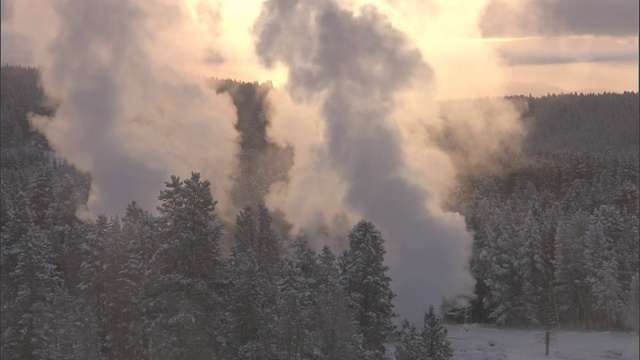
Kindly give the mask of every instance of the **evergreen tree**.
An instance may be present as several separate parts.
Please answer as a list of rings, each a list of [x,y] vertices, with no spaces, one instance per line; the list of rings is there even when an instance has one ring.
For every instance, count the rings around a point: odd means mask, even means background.
[[[13,335],[9,341],[14,343],[16,353],[22,359],[37,359],[45,356],[54,346],[53,334],[48,330],[55,317],[55,309],[51,307],[52,302],[61,295],[61,280],[52,262],[52,251],[43,233],[34,227],[29,230],[20,240],[19,246],[15,249],[18,256],[16,266],[11,276],[18,286],[15,300],[16,322],[12,329]]]
[[[565,319],[572,321],[575,327],[585,320],[587,310],[588,286],[585,279],[588,270],[585,258],[585,236],[588,226],[588,214],[584,212],[579,212],[560,221],[556,234],[555,247],[555,270],[553,288],[554,294],[559,304],[558,310]]]
[[[17,301],[22,282],[30,280],[17,271],[21,261],[24,261],[25,240],[29,231],[33,226],[28,207],[27,197],[22,191],[15,195],[14,205],[7,202],[7,197],[3,196],[3,208],[6,209],[5,220],[0,234],[1,240],[0,262],[1,277],[0,298],[2,317],[2,321],[0,321],[1,351],[2,358],[9,359],[19,359],[21,348],[21,337],[17,325],[23,311],[23,305]]]
[[[483,232],[487,238],[493,239],[493,241],[489,241],[487,247],[480,252],[479,257],[479,261],[483,261],[485,270],[481,276],[488,289],[488,293],[483,299],[483,307],[490,309],[488,317],[492,319],[499,325],[510,325],[516,313],[517,294],[515,290],[519,288],[519,281],[516,275],[516,249],[510,245],[509,240],[514,232],[509,225],[509,223],[502,223],[497,220],[502,214],[499,209],[495,211],[495,222],[489,220],[483,227]]]
[[[3,334],[3,352],[8,358],[33,359],[49,358],[54,359],[80,359],[90,357],[99,358],[99,347],[94,318],[74,305],[78,303],[67,293],[62,279],[55,263],[52,249],[45,233],[33,227],[21,240],[17,253],[18,261],[11,275],[18,287],[14,307],[17,316],[6,320],[15,320],[8,333]]]
[[[246,206],[236,217],[236,224],[235,235],[236,244],[232,250],[231,271],[232,290],[230,295],[229,322],[230,326],[227,347],[227,355],[234,358],[257,359],[270,359],[278,357],[277,338],[278,334],[277,323],[277,317],[278,291],[277,284],[280,277],[278,252],[279,246],[279,238],[271,227],[271,217],[266,207],[260,205],[257,225],[254,221],[251,206]]]
[[[640,333],[640,289],[640,275],[637,271],[633,276],[629,291],[627,297],[627,303],[625,315],[626,319],[626,326],[630,329]]]
[[[54,201],[53,197],[54,195],[51,178],[52,176],[51,172],[48,166],[44,166],[41,170],[37,172],[27,188],[30,197],[29,201],[33,217],[34,225],[41,227],[45,227],[45,218],[50,206]]]
[[[361,346],[361,339],[353,313],[349,306],[349,300],[340,283],[340,271],[337,264],[337,258],[326,244],[318,256],[318,268],[316,294],[317,298],[317,315],[314,317],[320,340],[319,348],[320,354],[319,359],[324,360],[352,359],[359,358],[363,350]]]
[[[589,270],[586,281],[590,288],[589,297],[592,303],[591,305],[595,313],[594,320],[600,321],[602,327],[607,328],[618,320],[622,306],[623,300],[623,295],[621,285],[618,280],[619,266],[618,258],[616,255],[614,241],[606,226],[606,219],[602,219],[607,209],[603,209],[590,217],[590,223],[585,236],[585,243],[586,247],[585,256],[586,263]]]
[[[150,345],[151,321],[154,317],[152,304],[157,295],[153,293],[154,284],[159,280],[151,266],[151,261],[157,245],[157,236],[156,219],[148,212],[142,209],[135,201],[128,205],[122,221],[122,242],[126,252],[119,278],[119,284],[122,292],[126,295],[128,302],[122,310],[123,316],[121,327],[126,342],[120,356],[126,358],[150,358]]]
[[[114,259],[110,253],[115,247],[112,243],[112,239],[114,223],[102,214],[97,218],[96,223],[86,237],[84,242],[81,246],[81,254],[83,261],[80,266],[78,290],[80,295],[84,299],[83,304],[85,311],[92,313],[96,323],[100,343],[99,347],[101,354],[108,358],[113,356],[112,347],[113,332],[111,316],[116,312],[112,297],[115,285],[115,275],[118,271],[110,261]]]
[[[197,359],[208,358],[220,351],[221,344],[217,342],[220,328],[218,325],[223,311],[219,285],[222,265],[219,241],[221,234],[221,227],[214,212],[216,203],[212,198],[209,181],[201,181],[199,173],[192,173],[191,178],[183,181],[174,176],[166,184],[167,189],[160,192],[158,250],[152,262],[153,270],[159,280],[154,291],[157,296],[159,318],[155,320],[154,351],[169,357]]]
[[[400,342],[395,351],[395,360],[431,360],[428,354],[425,342],[421,335],[417,333],[415,325],[411,324],[406,318],[402,323],[400,334]]]
[[[391,279],[386,275],[388,268],[384,263],[384,256],[386,252],[382,236],[372,223],[363,220],[358,223],[349,234],[349,247],[340,258],[341,280],[350,302],[362,339],[362,343],[367,359],[383,359],[385,352],[384,344],[388,334],[393,331],[392,318],[394,317],[392,300],[395,295],[390,288]]]
[[[452,358],[453,354],[449,340],[447,340],[447,330],[444,326],[441,319],[435,314],[433,306],[431,306],[425,315],[423,329],[421,335],[428,359],[433,360],[448,360]]]
[[[520,233],[520,244],[518,254],[517,268],[519,277],[522,279],[522,289],[520,301],[521,310],[528,324],[534,324],[539,325],[543,323],[543,303],[545,291],[547,287],[546,265],[546,261],[543,241],[538,224],[531,210],[530,210],[527,215]]]
[[[314,319],[317,297],[315,297],[317,285],[317,271],[316,255],[304,237],[300,237],[293,242],[290,247],[290,255],[285,257],[282,261],[282,277],[278,284],[279,290],[278,323],[281,357],[287,359],[303,359],[308,358],[319,352],[318,336]]]

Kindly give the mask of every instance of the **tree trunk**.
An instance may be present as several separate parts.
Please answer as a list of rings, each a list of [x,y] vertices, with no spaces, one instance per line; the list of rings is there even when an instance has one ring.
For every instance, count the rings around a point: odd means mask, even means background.
[[[548,327],[546,327],[545,330],[545,356],[547,356],[549,355],[550,341],[550,331]]]

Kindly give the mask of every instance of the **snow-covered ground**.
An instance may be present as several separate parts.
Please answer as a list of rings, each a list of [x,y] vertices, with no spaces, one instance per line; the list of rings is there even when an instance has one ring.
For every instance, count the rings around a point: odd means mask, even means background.
[[[548,359],[579,360],[602,359],[639,360],[639,336],[633,333],[577,331],[556,331],[554,340],[551,344],[549,356],[545,357],[545,347],[541,340],[543,330],[513,329],[504,329],[474,324],[472,325],[447,325],[449,332],[448,338],[452,343],[455,360],[500,360],[504,359],[517,360]]]

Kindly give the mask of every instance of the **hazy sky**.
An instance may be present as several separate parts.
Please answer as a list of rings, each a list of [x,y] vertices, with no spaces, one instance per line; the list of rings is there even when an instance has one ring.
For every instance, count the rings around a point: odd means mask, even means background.
[[[505,66],[507,91],[521,93],[530,92],[536,94],[549,92],[570,91],[621,91],[638,89],[638,0],[531,0],[525,1],[491,0],[487,6],[479,23],[483,38],[491,39],[490,45],[497,51]]]
[[[420,47],[424,57],[434,68],[438,85],[438,98],[456,98],[483,95],[520,94],[542,94],[558,92],[638,91],[638,0],[496,0],[482,1],[460,0],[447,1],[385,0],[381,1],[349,0],[342,2],[355,8],[363,4],[373,3],[390,16],[395,26],[408,33]],[[193,67],[203,73],[252,81],[272,80],[279,85],[285,82],[285,69],[257,70],[255,65],[258,61],[253,49],[252,25],[260,12],[260,0],[236,0],[232,2],[189,0],[188,4],[194,23],[206,37],[215,38],[219,48],[207,50]],[[16,6],[11,0],[2,0],[2,63],[38,64],[27,35],[8,25],[14,22]],[[179,41],[191,41],[182,37]]]

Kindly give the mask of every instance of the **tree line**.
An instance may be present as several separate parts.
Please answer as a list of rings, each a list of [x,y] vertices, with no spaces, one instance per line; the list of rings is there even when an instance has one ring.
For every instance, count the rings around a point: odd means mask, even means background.
[[[42,105],[44,98],[36,69],[6,66],[2,67],[1,170],[1,352],[2,358],[198,358],[215,354],[216,358],[279,358],[294,359],[381,358],[394,314],[385,263],[365,267],[367,256],[378,259],[384,256],[383,238],[373,224],[361,221],[352,230],[347,251],[336,256],[328,247],[316,253],[304,238],[285,240],[275,232],[270,212],[263,206],[241,209],[234,228],[220,226],[209,184],[196,174],[187,179],[171,178],[159,196],[158,216],[132,202],[122,217],[100,216],[94,224],[78,220],[75,212],[87,202],[91,179],[51,153],[45,138],[29,127],[27,113],[51,114],[53,110]],[[463,178],[448,200],[448,207],[463,214],[474,238],[471,268],[477,283],[469,308],[446,308],[457,320],[512,325],[554,325],[594,329],[638,329],[638,244],[638,131],[628,131],[637,127],[637,93],[570,95],[525,98],[529,106],[527,151],[532,161],[499,175]],[[429,348],[424,336],[442,339],[439,354],[447,358],[446,333],[425,319],[420,332],[409,322],[401,325],[397,358],[411,358]],[[376,316],[361,302],[373,291],[379,298]],[[219,249],[221,236],[234,236],[233,248],[227,253]],[[366,272],[375,270],[379,276],[373,278]]]
[[[384,344],[394,329],[393,293],[384,260],[384,238],[373,224],[364,220],[356,224],[348,236],[348,248],[338,256],[326,245],[318,254],[304,237],[284,240],[274,229],[272,215],[264,205],[245,207],[237,213],[234,229],[224,229],[216,215],[210,183],[195,173],[185,180],[173,176],[160,193],[157,216],[131,201],[122,217],[101,215],[92,223],[77,218],[89,197],[91,178],[51,152],[44,138],[27,125],[27,113],[36,111],[45,98],[37,84],[38,72],[35,68],[3,67],[2,128],[12,135],[2,138],[0,222],[1,308],[2,312],[0,356],[7,359],[89,359],[173,359],[177,358],[292,359],[383,359],[388,351]],[[228,253],[221,251],[220,241],[224,232],[233,233],[233,246]],[[437,342],[449,346],[441,332]]]
[[[477,281],[474,298],[468,315],[474,322],[494,322],[501,325],[522,324],[537,326],[549,325],[603,330],[616,329],[638,329],[639,279],[638,158],[634,153],[587,153],[565,152],[539,156],[536,165],[522,168],[509,174],[467,181],[452,198],[453,207],[465,215],[467,225],[474,235],[471,269]]]
[[[237,214],[234,233],[235,242],[230,254],[224,255],[219,247],[223,229],[217,219],[209,182],[201,180],[197,172],[184,181],[174,175],[160,194],[159,216],[155,216],[133,202],[128,205],[123,218],[99,216],[95,223],[80,222],[75,215],[76,202],[71,195],[83,188],[86,197],[88,179],[82,184],[69,182],[73,167],[53,161],[51,167],[43,166],[50,160],[40,157],[39,170],[19,168],[14,172],[17,179],[22,172],[36,173],[14,192],[2,191],[2,357],[8,359],[60,358],[149,359],[200,359],[221,358],[250,359],[385,359],[387,336],[394,331],[391,280],[386,274],[384,240],[375,225],[364,220],[355,225],[349,236],[349,247],[338,258],[327,245],[317,254],[302,236],[285,245],[273,228],[271,215],[265,206],[247,206]],[[15,158],[3,156],[3,165],[9,168]]]

